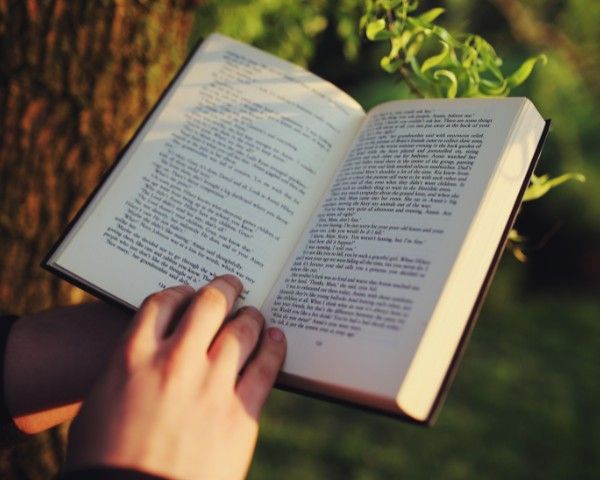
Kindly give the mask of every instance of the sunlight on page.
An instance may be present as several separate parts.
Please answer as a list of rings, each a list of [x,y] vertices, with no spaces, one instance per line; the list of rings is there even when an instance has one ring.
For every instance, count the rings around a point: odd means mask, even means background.
[[[59,259],[62,268],[87,279],[107,293],[126,292],[124,300],[136,307],[148,293],[170,285],[184,283],[199,286],[218,274],[229,272],[238,274],[246,286],[246,302],[261,304],[325,189],[364,114],[356,102],[330,84],[295,66],[245,45],[214,34],[202,46],[133,144],[97,198],[102,200],[77,229],[78,235]]]

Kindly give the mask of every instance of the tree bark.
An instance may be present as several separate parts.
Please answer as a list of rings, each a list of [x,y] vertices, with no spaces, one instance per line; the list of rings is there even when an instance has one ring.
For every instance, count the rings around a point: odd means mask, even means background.
[[[191,1],[152,2],[134,1],[95,2],[56,0],[5,1],[0,1],[0,163],[1,188],[0,193],[0,309],[20,313],[80,299],[82,294],[72,287],[53,278],[39,268],[39,262],[137,126],[184,58],[193,16]]]
[[[0,311],[20,313],[78,301],[85,297],[81,291],[43,271],[39,266],[41,260],[143,118],[186,55],[187,43],[194,17],[194,2],[189,0],[137,1],[0,0],[0,253]],[[2,478],[49,478],[56,474],[62,454],[62,436],[55,433],[0,457],[0,469],[7,473]]]

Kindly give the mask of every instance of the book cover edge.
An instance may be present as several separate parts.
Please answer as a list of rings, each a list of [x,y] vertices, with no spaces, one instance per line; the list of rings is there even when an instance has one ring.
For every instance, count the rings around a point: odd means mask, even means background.
[[[523,196],[538,163],[551,126],[551,119],[547,119],[523,182],[495,252],[470,314],[468,320],[443,381],[430,411],[426,418],[422,423],[431,427],[436,421],[442,406],[447,396],[450,387],[456,375],[461,360],[463,356],[493,279],[503,254],[509,233],[515,222],[521,206]]]

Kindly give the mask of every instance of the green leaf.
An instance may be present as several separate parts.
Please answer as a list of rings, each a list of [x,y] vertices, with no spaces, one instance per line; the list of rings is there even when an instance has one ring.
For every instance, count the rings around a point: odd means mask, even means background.
[[[442,41],[442,52],[438,54],[428,58],[423,62],[421,68],[421,72],[424,72],[434,67],[439,65],[441,63],[447,58],[450,51],[450,46],[446,43]]]
[[[474,64],[477,58],[477,52],[473,47],[466,46],[462,54],[461,64],[463,68],[468,69]]]
[[[442,76],[450,80],[450,84],[446,93],[446,98],[455,98],[458,88],[458,83],[456,75],[451,71],[443,69],[445,70],[439,70],[434,73],[434,79],[439,80]]]
[[[511,88],[521,85],[531,74],[536,64],[539,62],[544,66],[547,62],[547,57],[542,54],[528,59],[511,75],[507,78],[508,86]]]
[[[526,190],[523,197],[523,202],[537,199],[543,196],[551,189],[572,179],[581,182],[585,182],[585,176],[579,173],[574,173],[570,172],[551,179],[546,175],[542,177],[538,177],[534,180],[532,177],[532,181]]]
[[[369,13],[366,13],[362,15],[359,21],[359,28],[361,32],[367,29],[366,28],[366,27],[370,20],[371,16]]]
[[[465,87],[461,94],[462,97],[477,97],[482,96],[478,88],[478,82],[472,75],[468,75],[466,87]]]
[[[368,39],[373,41],[376,40],[380,40],[385,38],[389,38],[389,33],[385,30],[386,26],[385,19],[382,18],[369,22],[366,27],[366,35]],[[388,33],[387,35],[384,34]]]
[[[407,4],[407,10],[410,12],[414,11],[418,8],[419,2],[419,0],[414,0],[411,2],[406,2]]]
[[[405,31],[398,37],[396,37],[391,40],[392,44],[392,52],[395,52],[395,56],[399,53],[400,49],[404,48],[410,41],[413,35],[410,31]]]
[[[405,0],[391,0],[386,8],[393,9],[404,3]]]
[[[523,250],[519,246],[514,243],[509,243],[509,247],[515,258],[517,260],[522,263],[528,262],[527,261],[527,257]]]
[[[390,60],[398,57],[401,49],[411,38],[410,32],[405,32],[400,36],[396,36],[390,40],[391,46],[390,52],[389,52],[388,56]]]
[[[549,179],[549,175],[547,174],[541,175],[543,176],[538,176],[534,174],[532,174],[531,179],[531,183],[534,184],[540,184],[544,183]]]
[[[421,68],[416,58],[416,57],[413,56],[409,61],[410,67],[411,65],[412,70],[416,77],[428,83],[428,84],[431,83],[430,79],[421,73]]]
[[[421,48],[423,44],[425,37],[422,33],[418,33],[418,34],[414,36],[413,40],[410,44],[406,50],[405,56],[408,62],[412,60],[417,55]]]
[[[432,33],[437,36],[440,40],[445,42],[451,45],[458,46],[460,45],[460,42],[457,42],[447,30],[439,26],[435,25],[431,28]]]
[[[439,8],[434,8],[424,13],[418,17],[417,18],[421,21],[427,23],[431,23],[438,17],[442,14],[443,14],[445,10],[444,8],[441,8],[437,7]]]
[[[509,232],[508,239],[512,242],[517,243],[521,243],[525,241],[526,237],[521,236],[516,229],[511,229]]]
[[[507,94],[507,81],[504,79],[501,81],[496,82],[484,79],[480,79],[480,91],[486,95],[495,96],[501,96]]]
[[[388,56],[385,56],[381,59],[380,64],[381,68],[388,73],[394,73],[402,63],[400,59]]]

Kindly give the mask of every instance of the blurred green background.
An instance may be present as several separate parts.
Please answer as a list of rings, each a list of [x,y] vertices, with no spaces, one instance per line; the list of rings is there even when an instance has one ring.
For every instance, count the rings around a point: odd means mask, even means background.
[[[447,10],[440,22],[453,32],[472,32],[484,36],[498,49],[508,72],[530,55],[545,52],[550,62],[512,95],[528,95],[544,116],[554,121],[537,173],[582,172],[588,182],[563,184],[541,200],[527,204],[518,220],[518,230],[529,240],[524,248],[529,260],[522,264],[506,253],[436,426],[428,429],[279,391],[274,392],[265,410],[256,457],[249,476],[253,479],[509,479],[591,479],[600,477],[600,220],[600,2],[580,0],[449,0],[421,3],[421,9],[442,5]],[[116,150],[130,134],[167,80],[166,76],[187,49],[199,38],[217,30],[300,64],[345,89],[367,108],[380,102],[410,95],[404,85],[379,69],[379,60],[386,52],[386,44],[370,44],[362,39],[357,28],[363,0],[282,0],[173,2],[139,2],[109,10],[119,2],[101,2],[109,23],[123,17],[130,29],[148,12],[144,27],[159,29],[174,17],[180,37],[156,34],[178,54],[167,54],[157,69],[142,69],[148,80],[142,95],[125,73],[116,78],[130,89],[127,106],[139,97],[139,111],[125,129],[113,120],[126,110],[123,103],[116,106],[96,95],[78,92],[83,109],[108,120],[104,140],[88,143],[90,153],[79,156],[81,165],[96,166],[85,176],[87,183],[71,182],[79,188],[70,198],[71,208],[85,197]],[[0,457],[0,467],[7,478],[48,478],[56,475],[62,453],[63,428]],[[77,21],[100,25],[103,20],[83,13],[91,8],[59,1],[67,11],[77,5]],[[44,277],[40,281],[54,285],[54,298],[77,300],[80,295]],[[63,209],[47,235],[54,239],[72,210]],[[1,16],[0,37],[10,38],[10,15]],[[11,224],[1,225],[15,244],[22,241]],[[7,1],[0,9],[4,15],[20,8]],[[22,307],[33,309],[37,288]],[[113,43],[126,42],[113,27]],[[3,300],[15,298],[9,290],[1,290]],[[85,132],[79,117],[79,134],[85,139]],[[58,29],[72,28],[72,24],[57,24]],[[45,251],[48,242],[40,242],[39,251]],[[158,4],[166,5],[154,19]],[[141,48],[160,48],[151,42]],[[106,146],[111,139],[116,145],[112,150]],[[115,110],[110,118],[106,104]]]

